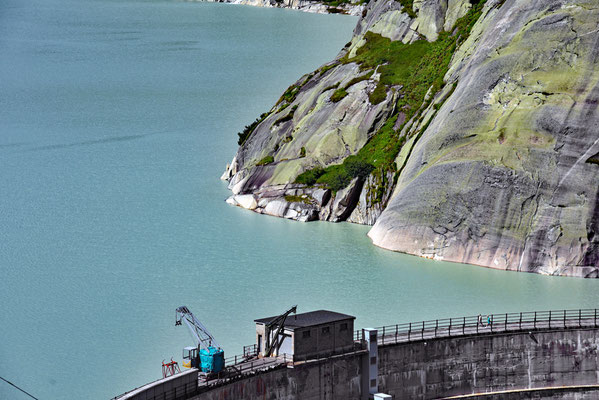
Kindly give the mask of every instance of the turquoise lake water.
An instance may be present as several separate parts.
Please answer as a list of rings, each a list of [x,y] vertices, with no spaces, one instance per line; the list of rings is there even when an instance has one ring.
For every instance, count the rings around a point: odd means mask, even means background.
[[[290,83],[332,58],[350,38],[356,19],[348,16],[307,14],[294,11],[163,0],[3,0],[0,4],[0,302],[0,374],[41,399],[108,398],[160,377],[162,359],[180,360],[181,348],[192,343],[184,327],[174,327],[174,309],[184,303],[204,322],[225,349],[227,356],[241,353],[242,345],[254,343],[254,319],[280,313],[296,303],[300,312],[324,308],[356,315],[356,327],[492,312],[589,307],[599,305],[599,281],[502,272],[478,267],[430,261],[377,249],[366,236],[368,228],[349,224],[301,223],[258,215],[226,204],[226,184],[218,178],[236,151],[237,132],[271,106]],[[0,399],[26,399],[23,395],[0,380]]]

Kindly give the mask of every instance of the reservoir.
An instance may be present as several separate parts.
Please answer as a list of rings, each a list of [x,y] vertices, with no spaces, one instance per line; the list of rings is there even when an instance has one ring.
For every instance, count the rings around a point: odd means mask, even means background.
[[[297,304],[299,313],[323,308],[357,316],[356,328],[481,313],[596,307],[599,303],[598,281],[505,272],[471,266],[426,260],[375,248],[366,236],[369,228],[345,223],[301,223],[260,215],[225,204],[229,191],[219,177],[235,153],[238,132],[271,107],[291,83],[333,58],[350,38],[357,18],[222,4],[160,0],[4,0],[0,6],[0,304],[0,375],[41,399],[108,398],[161,377],[161,360],[181,360],[181,349],[192,343],[185,328],[174,326],[176,307],[186,305],[209,328],[229,356],[242,353],[242,346],[254,343],[254,319],[276,315]],[[29,398],[0,380],[0,400]]]

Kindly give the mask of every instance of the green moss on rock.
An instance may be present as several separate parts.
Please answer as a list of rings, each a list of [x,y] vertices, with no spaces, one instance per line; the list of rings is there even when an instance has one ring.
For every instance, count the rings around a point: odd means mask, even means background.
[[[312,204],[307,196],[306,197],[294,195],[286,195],[285,198],[286,201],[291,203],[295,203]]]
[[[270,155],[265,157],[256,164],[257,166],[261,166],[271,164],[274,162],[274,157]]]

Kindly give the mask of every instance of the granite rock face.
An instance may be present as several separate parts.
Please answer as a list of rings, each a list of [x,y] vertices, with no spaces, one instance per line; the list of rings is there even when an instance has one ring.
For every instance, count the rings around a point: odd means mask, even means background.
[[[599,2],[583,0],[512,0],[485,16],[476,35],[471,36],[449,72],[458,80],[457,87],[414,147],[400,176],[392,199],[369,234],[375,244],[389,249],[437,259],[476,264],[496,268],[547,274],[598,277],[599,188]]]
[[[373,0],[367,5],[350,41],[334,61],[299,79],[253,130],[223,175],[234,195],[227,201],[258,212],[299,220],[346,221],[374,225],[369,234],[376,246],[425,257],[505,269],[546,274],[599,277],[599,3],[595,0],[487,0],[467,40],[455,49],[441,91],[428,94],[417,117],[405,121],[400,113],[395,127],[405,141],[390,172],[373,171],[368,177],[354,179],[349,186],[336,192],[294,183],[296,176],[309,169],[339,164],[362,149],[391,115],[397,115],[398,88],[388,88],[386,99],[373,105],[368,99],[381,77],[376,68],[368,78],[347,86],[347,95],[336,102],[330,99],[335,91],[365,74],[356,63],[348,62],[365,43],[364,35],[369,31],[408,44],[420,39],[435,41],[443,31],[452,32],[454,24],[480,1],[456,0],[415,0],[410,14],[396,1]]]

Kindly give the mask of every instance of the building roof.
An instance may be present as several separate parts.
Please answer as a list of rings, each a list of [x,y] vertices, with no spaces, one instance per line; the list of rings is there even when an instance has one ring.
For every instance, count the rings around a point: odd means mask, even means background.
[[[290,315],[286,318],[284,327],[292,330],[294,329],[326,324],[339,321],[351,319],[355,319],[355,317],[350,315],[335,312],[326,310],[318,310],[305,313],[302,313],[294,315]],[[269,318],[256,319],[255,322],[265,324],[277,318],[279,316],[267,317]]]

